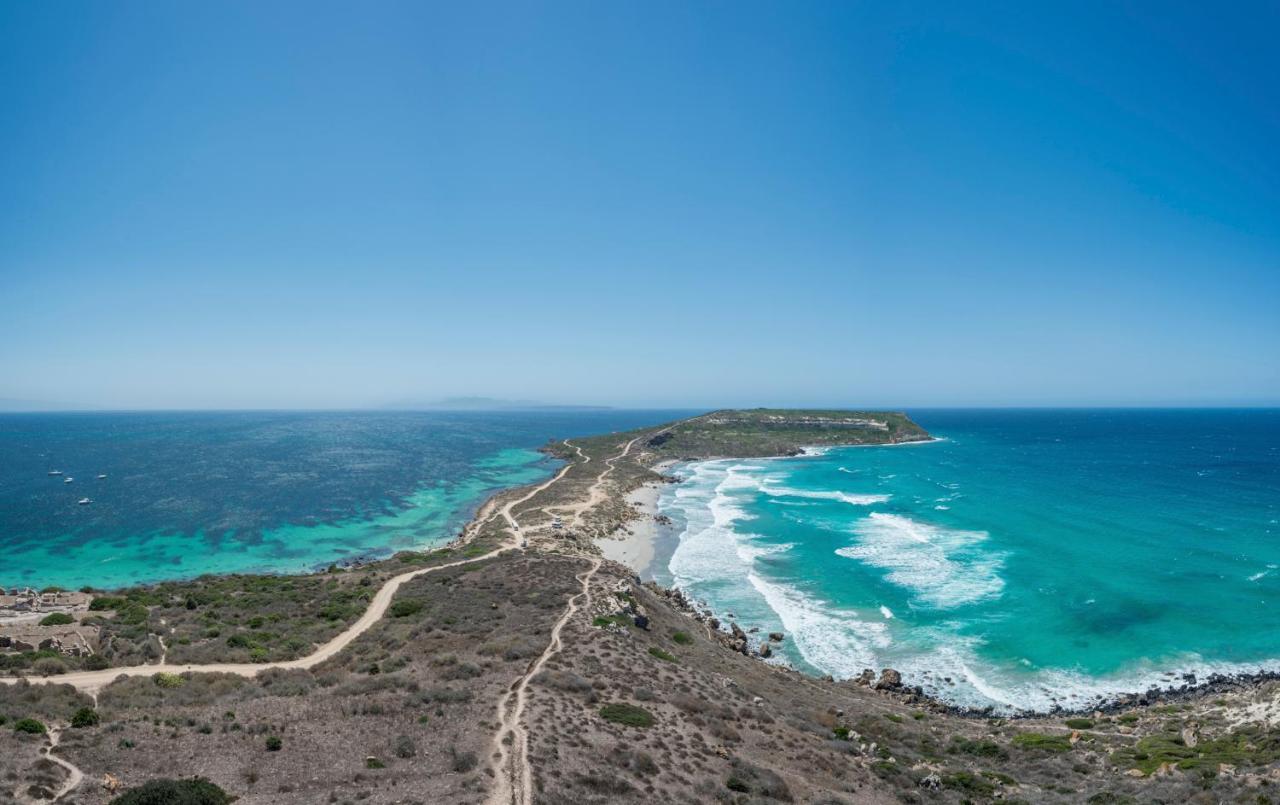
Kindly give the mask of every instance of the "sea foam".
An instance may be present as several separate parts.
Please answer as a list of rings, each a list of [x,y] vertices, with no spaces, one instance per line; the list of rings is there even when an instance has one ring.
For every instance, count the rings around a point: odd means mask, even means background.
[[[1003,563],[1002,554],[982,552],[978,547],[987,539],[987,532],[949,529],[924,523],[896,514],[874,512],[853,526],[859,541],[854,545],[837,549],[835,554],[887,570],[887,580],[909,590],[920,603],[940,609],[950,608],[998,597],[1005,584],[999,573]]]
[[[766,480],[759,485],[759,490],[767,495],[777,497],[794,497],[818,500],[834,500],[853,505],[865,506],[889,501],[891,496],[887,494],[860,494],[850,493],[834,490],[807,490],[784,486]]]

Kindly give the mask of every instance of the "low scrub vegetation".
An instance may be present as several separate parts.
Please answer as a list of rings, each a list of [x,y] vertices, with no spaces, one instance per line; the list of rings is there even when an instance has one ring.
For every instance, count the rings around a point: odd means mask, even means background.
[[[1065,752],[1071,750],[1071,744],[1067,736],[1057,735],[1049,735],[1031,732],[1017,734],[1012,740],[1012,745],[1027,750],[1037,750],[1049,752]]]
[[[110,805],[228,805],[236,799],[218,786],[202,778],[194,778],[186,780],[159,779],[130,790],[112,800]]]
[[[611,703],[601,708],[600,713],[601,717],[608,721],[626,726],[645,728],[652,726],[655,722],[653,715],[643,708],[626,703]]]

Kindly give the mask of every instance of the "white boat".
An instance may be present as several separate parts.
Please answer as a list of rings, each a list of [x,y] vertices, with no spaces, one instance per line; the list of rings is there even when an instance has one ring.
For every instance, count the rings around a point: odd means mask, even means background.
[[[77,505],[88,505],[92,503],[91,499],[86,497],[79,500]]]
[[[64,484],[68,484],[73,482],[74,478],[67,476],[64,480]]]
[[[63,473],[59,470],[52,470],[48,472],[48,476],[61,476]]]
[[[96,478],[100,480],[102,479],[106,479],[108,476],[105,474],[99,474]]]

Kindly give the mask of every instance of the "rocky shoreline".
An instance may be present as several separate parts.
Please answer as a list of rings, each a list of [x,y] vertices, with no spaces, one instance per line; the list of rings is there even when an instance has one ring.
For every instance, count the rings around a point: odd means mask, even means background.
[[[1252,673],[1230,674],[1214,674],[1201,678],[1191,673],[1180,675],[1181,683],[1165,687],[1153,686],[1144,691],[1136,691],[1098,700],[1086,706],[1076,707],[1057,706],[1045,711],[997,712],[994,706],[975,708],[956,705],[929,694],[921,686],[905,683],[900,672],[892,668],[884,668],[878,673],[873,669],[864,669],[858,676],[838,681],[830,675],[820,677],[823,681],[868,688],[889,696],[901,703],[926,709],[932,712],[972,719],[1030,720],[1043,718],[1118,714],[1138,708],[1179,703],[1193,703],[1228,693],[1237,693],[1261,687],[1265,683],[1280,681],[1280,672],[1260,670]],[[682,590],[664,587],[652,581],[642,582],[637,575],[633,583],[641,584],[691,619],[704,625],[712,637],[724,648],[747,657],[764,661],[773,657],[772,645],[785,641],[784,633],[770,632],[762,639],[751,636],[760,632],[758,626],[744,630],[735,620],[728,619],[729,631],[722,630],[722,621],[708,609],[700,608]],[[788,665],[773,665],[799,675],[805,673]]]

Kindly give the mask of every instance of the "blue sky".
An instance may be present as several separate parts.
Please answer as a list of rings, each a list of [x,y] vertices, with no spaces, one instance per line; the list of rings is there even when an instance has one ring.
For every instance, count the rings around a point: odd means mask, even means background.
[[[1280,54],[1272,40],[1280,19],[1275,3],[988,4],[924,3],[235,4],[6,3],[0,6],[0,398],[103,407],[361,407],[462,395],[637,406],[828,405],[1279,404],[1280,393]]]

